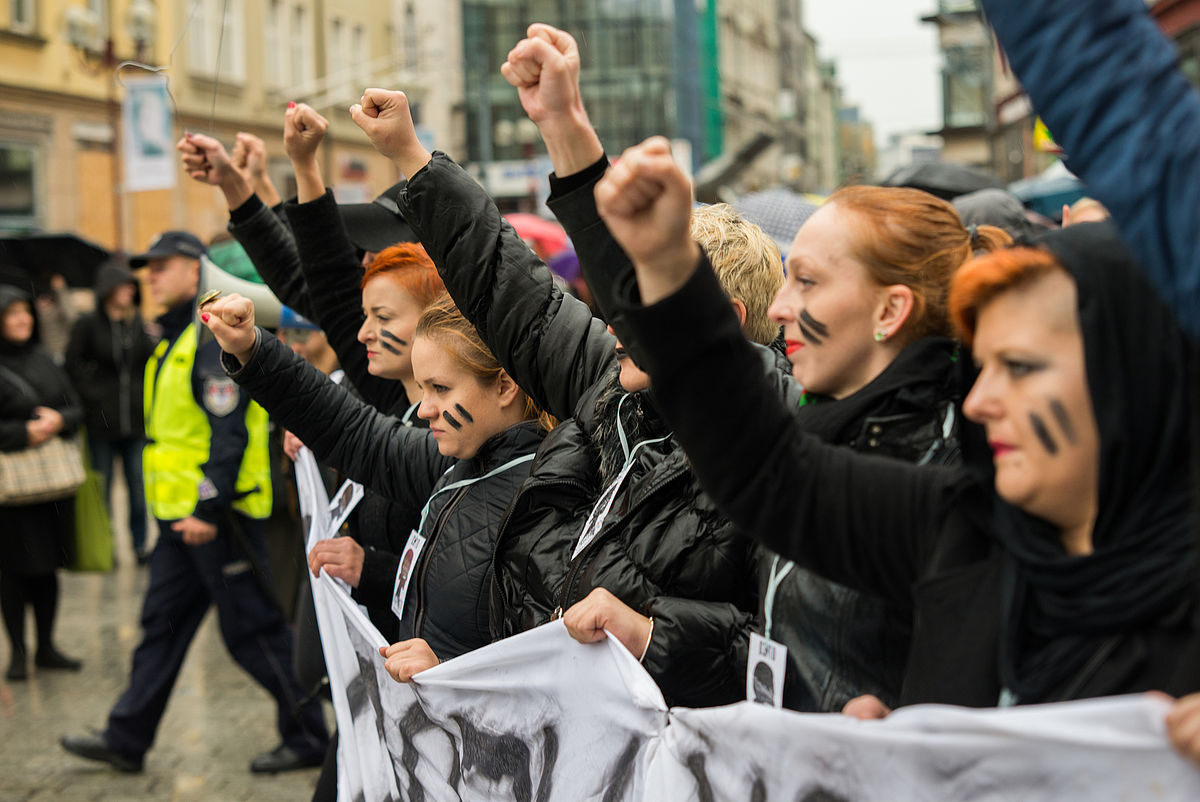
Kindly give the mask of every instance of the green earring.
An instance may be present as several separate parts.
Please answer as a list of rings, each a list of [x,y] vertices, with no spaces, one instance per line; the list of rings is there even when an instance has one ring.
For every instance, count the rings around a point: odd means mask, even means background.
[[[874,337],[875,341],[882,343],[887,335],[886,336],[886,332],[880,330],[875,332]]]

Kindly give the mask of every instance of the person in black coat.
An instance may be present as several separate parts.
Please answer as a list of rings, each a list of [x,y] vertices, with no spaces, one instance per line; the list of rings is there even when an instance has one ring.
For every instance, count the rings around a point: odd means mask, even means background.
[[[529,468],[535,450],[551,423],[502,369],[448,298],[424,311],[412,344],[416,374],[426,390],[418,413],[429,423],[429,431],[406,426],[349,396],[272,337],[253,327],[253,304],[233,294],[216,302],[202,318],[226,350],[225,369],[270,413],[303,440],[320,460],[390,497],[423,503],[419,522],[410,535],[404,551],[414,551],[411,576],[394,576],[396,591],[391,607],[399,620],[400,640],[387,651],[389,672],[404,682],[418,671],[489,643],[488,598],[495,548],[496,526]]]
[[[501,639],[560,617],[573,605],[588,601],[632,609],[634,622],[616,636],[645,665],[671,704],[702,706],[728,703],[744,696],[744,667],[735,658],[759,607],[756,554],[700,488],[685,457],[656,408],[647,377],[586,305],[557,288],[548,269],[512,230],[479,184],[443,154],[428,154],[414,135],[403,94],[370,89],[363,102],[380,115],[374,119],[356,106],[351,113],[375,144],[410,180],[398,199],[401,213],[418,234],[452,294],[497,358],[539,405],[566,422],[545,438],[530,474],[501,525],[492,608],[493,636]],[[798,399],[799,392],[781,350],[765,347],[779,338],[765,311],[783,279],[777,246],[764,234],[724,206],[702,212],[711,240],[725,243],[726,300],[760,347],[753,358],[775,383],[777,393]],[[598,163],[553,191],[583,194],[604,168]]]
[[[37,668],[79,670],[81,663],[60,653],[52,642],[59,592],[56,569],[68,565],[74,557],[74,497],[28,505],[0,505],[0,607],[11,650],[11,662],[6,674],[9,680],[25,680],[28,675],[28,656],[25,634],[26,606],[33,606],[37,628],[37,649],[34,659]],[[32,296],[17,287],[0,284],[0,450],[15,451],[38,445],[51,437],[72,435],[83,415],[67,376],[37,342]]]
[[[145,367],[154,347],[137,310],[138,287],[136,280],[126,265],[110,261],[98,268],[95,286],[96,309],[75,321],[67,347],[64,366],[84,407],[87,436],[93,467],[104,476],[106,490],[111,488],[114,456],[120,458],[127,487],[129,524],[133,547],[139,564],[146,561],[147,512],[142,477],[142,453],[145,435],[143,417],[143,384]]]
[[[629,152],[596,191],[607,224],[634,261],[614,327],[634,333],[662,404],[705,487],[746,534],[828,577],[877,594],[909,609],[915,628],[899,703],[937,702],[975,706],[1055,701],[1158,689],[1176,695],[1200,689],[1200,608],[1197,604],[1195,525],[1190,515],[1189,424],[1188,345],[1174,317],[1150,287],[1111,227],[1098,223],[1048,233],[1035,247],[998,252],[969,263],[956,274],[950,303],[980,370],[963,410],[978,426],[964,432],[965,469],[924,468],[874,459],[822,443],[804,432],[752,368],[702,252],[687,236],[688,188],[663,139],[654,139]],[[734,441],[712,438],[713,425],[733,415],[747,422]],[[696,393],[715,376],[730,390],[720,395]]]

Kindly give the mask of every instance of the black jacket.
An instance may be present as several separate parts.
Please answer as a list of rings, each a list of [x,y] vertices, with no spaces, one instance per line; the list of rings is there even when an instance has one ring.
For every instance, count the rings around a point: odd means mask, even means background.
[[[16,344],[0,338],[0,397],[0,451],[20,451],[29,445],[26,425],[38,405],[58,410],[63,419],[62,435],[68,437],[75,433],[82,419],[82,411],[67,376],[43,347],[37,343],[36,313],[30,294],[9,285],[0,285],[0,314],[13,303],[22,300],[29,304],[35,318],[34,334],[26,343]],[[5,546],[0,551],[0,571],[18,574],[46,575],[72,562],[74,553],[73,498],[35,504],[0,507],[0,538]]]
[[[260,275],[279,300],[321,326],[343,369],[348,390],[383,412],[403,418],[411,407],[402,383],[373,376],[368,371],[365,349],[356,337],[362,322],[360,283],[363,271],[330,192],[318,199],[304,204],[289,203],[285,215],[296,224],[290,227],[255,195],[231,212],[229,229],[248,252]],[[399,639],[400,630],[390,607],[391,593],[405,543],[417,523],[422,499],[395,500],[368,488],[346,524],[348,532],[365,550],[363,572],[353,596],[367,608],[372,621],[390,643]],[[409,424],[424,429],[427,424],[413,413],[406,416]]]
[[[101,440],[144,437],[143,407],[143,379],[147,361],[154,348],[154,342],[145,331],[141,317],[136,314],[129,320],[111,321],[103,307],[104,300],[121,285],[136,282],[131,272],[120,264],[108,263],[98,271],[95,289],[97,309],[79,318],[73,326],[65,355],[64,366],[84,406],[88,437]]]
[[[473,459],[458,461],[442,455],[427,430],[409,427],[352,397],[269,335],[261,332],[253,354],[243,368],[226,356],[226,369],[274,418],[303,440],[320,460],[378,492],[406,503],[429,504],[421,533],[428,540],[413,573],[399,628],[399,639],[424,638],[439,658],[449,659],[489,643],[488,600],[497,528],[514,493],[528,474],[528,461],[494,476],[441,494],[440,489],[463,480],[476,479],[517,457],[532,454],[545,433],[535,421],[514,425],[488,440]],[[390,608],[395,574],[376,584],[381,595],[363,599],[371,608]],[[360,595],[368,595],[372,589],[360,585]]]
[[[900,703],[936,702],[977,706],[997,705],[1002,691],[1001,637],[1012,610],[1013,577],[1027,570],[998,529],[1005,507],[994,495],[986,471],[921,467],[864,456],[807,435],[754,369],[736,322],[706,261],[681,290],[650,308],[640,306],[632,277],[623,286],[623,307],[613,325],[645,343],[643,367],[652,375],[665,416],[672,421],[698,475],[726,512],[761,542],[830,579],[878,595],[909,612],[913,633]],[[1095,597],[1082,586],[1073,606],[1082,615],[1092,603],[1110,607],[1095,625],[1099,642],[1080,642],[1081,665],[1062,675],[1042,700],[1080,698],[1156,689],[1179,695],[1200,689],[1200,621],[1197,617],[1194,540],[1187,513],[1187,446],[1174,427],[1186,427],[1186,381],[1177,374],[1183,359],[1178,334],[1165,331],[1170,316],[1144,283],[1125,278],[1110,292],[1096,286],[1101,259],[1094,252],[1073,271],[1079,290],[1090,391],[1100,428],[1103,465],[1095,555],[1067,559],[1051,533],[1031,531],[1037,547],[1057,553],[1051,575],[1060,581],[1078,582],[1077,570],[1098,565],[1105,592]],[[712,437],[711,424],[734,415],[746,424],[735,441]],[[1139,608],[1166,583],[1175,591],[1166,605],[1127,617],[1124,607]],[[1138,539],[1165,526],[1170,537],[1139,547]],[[704,393],[714,374],[729,391],[719,394]],[[1126,576],[1151,561],[1151,571]]]
[[[557,289],[549,271],[503,221],[487,194],[444,154],[435,154],[432,162],[412,177],[399,199],[401,210],[436,264],[452,296],[515,381],[544,409],[564,421],[546,439],[500,530],[492,613],[494,636],[505,637],[543,623],[601,586],[638,611],[655,616],[655,629],[644,663],[671,704],[702,706],[734,701],[743,695],[744,681],[734,655],[757,608],[756,570],[751,549],[700,488],[674,439],[641,448],[598,537],[575,559],[571,559],[585,521],[613,473],[601,474],[601,452],[619,448],[615,422],[621,392],[616,385],[615,340],[584,304]],[[648,392],[629,397],[622,418],[647,441],[667,434]],[[776,366],[774,353],[758,349],[755,362],[776,378],[779,395],[795,383]]]
[[[761,632],[788,648],[782,704],[787,708],[807,712],[836,712],[855,695],[874,694],[890,706],[898,703],[911,632],[908,608],[829,580],[765,550],[760,559],[763,606]],[[795,413],[803,429],[829,443],[849,446],[857,451],[923,465],[957,465],[960,461],[958,405],[965,385],[958,345],[950,339],[930,337],[910,343],[878,377],[855,393],[841,400],[812,399]]]

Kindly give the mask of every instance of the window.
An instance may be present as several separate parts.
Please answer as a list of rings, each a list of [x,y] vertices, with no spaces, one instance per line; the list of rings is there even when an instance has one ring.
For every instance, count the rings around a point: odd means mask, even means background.
[[[109,0],[87,0],[87,7],[94,16],[97,22],[97,28],[101,41],[106,40],[111,34],[109,7]]]
[[[220,55],[220,79],[239,82],[245,79],[244,13],[242,0],[199,0],[195,7],[189,31],[189,68],[193,73],[204,76],[214,76]],[[222,7],[226,10],[223,18],[221,14]]]
[[[946,48],[943,75],[944,109],[944,125],[948,128],[960,128],[982,126],[988,122],[988,108],[989,98],[986,91],[989,67],[988,53],[983,46],[960,46]]]
[[[0,229],[11,230],[26,230],[36,228],[38,223],[36,182],[37,178],[37,152],[34,146],[26,144],[0,142]]]
[[[366,67],[370,54],[364,26],[360,24],[354,26],[351,48],[352,59],[355,71],[355,79],[360,83],[368,78]]]
[[[25,33],[33,33],[36,24],[35,7],[35,0],[10,0],[10,27],[13,31]]]
[[[280,87],[284,84],[286,52],[283,47],[283,40],[282,29],[284,22],[284,11],[282,0],[269,0],[265,12],[264,41],[264,71],[267,85],[271,87]]]
[[[311,22],[305,7],[297,5],[292,8],[292,23],[290,32],[291,56],[290,73],[289,80],[293,83],[304,84],[311,80],[314,73]]]
[[[403,41],[404,66],[410,69],[416,69],[419,65],[419,42],[418,27],[413,2],[406,3],[404,15],[404,28],[402,33]]]
[[[331,75],[336,75],[347,69],[343,35],[344,24],[340,18],[332,18],[329,23],[328,37],[326,45],[326,74]]]

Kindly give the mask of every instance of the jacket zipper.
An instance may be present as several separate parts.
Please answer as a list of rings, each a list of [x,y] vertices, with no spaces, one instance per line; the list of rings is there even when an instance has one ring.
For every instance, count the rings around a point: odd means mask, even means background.
[[[561,618],[572,597],[575,583],[586,559],[607,533],[603,522],[601,522],[601,530],[576,558],[569,573],[557,606],[551,616],[551,621]],[[684,476],[685,472],[681,471],[662,480],[659,485],[646,492],[630,509],[611,526],[606,528],[610,532],[626,520],[650,498],[658,493],[664,487]]]
[[[428,541],[423,548],[426,557],[418,578],[416,601],[416,610],[414,630],[414,638],[422,637],[423,626],[425,615],[425,606],[424,602],[426,577],[433,557],[433,550],[444,526],[449,513],[454,508],[470,487],[465,486],[460,488],[452,495],[438,515]]]
[[[568,487],[586,491],[587,487],[579,481],[567,479],[541,482],[524,487],[513,499],[508,506],[498,528],[498,533],[492,559],[492,584],[498,584],[500,573],[498,565],[498,556],[508,522],[520,498],[527,493],[545,488]],[[496,619],[502,626],[507,617],[504,595],[502,591],[491,595],[496,602],[497,614]],[[503,634],[494,632],[492,638],[497,639]],[[551,619],[561,616],[558,610]]]

